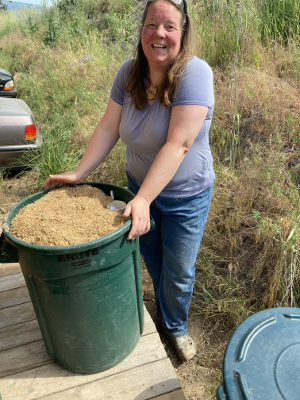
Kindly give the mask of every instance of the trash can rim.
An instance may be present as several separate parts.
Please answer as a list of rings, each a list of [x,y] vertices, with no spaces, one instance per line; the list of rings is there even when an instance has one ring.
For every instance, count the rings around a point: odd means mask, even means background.
[[[11,234],[9,230],[11,221],[7,223],[16,208],[17,209],[23,201],[28,200],[34,197],[38,197],[42,193],[46,194],[53,190],[59,189],[61,187],[56,187],[54,188],[46,189],[35,193],[22,200],[10,209],[2,224],[3,232],[7,241],[17,248],[26,248],[26,251],[44,254],[66,254],[76,252],[81,250],[84,245],[84,249],[90,249],[102,246],[121,236],[125,233],[130,230],[132,220],[130,218],[125,224],[114,231],[102,237],[89,241],[67,246],[45,246],[32,244],[22,241]],[[123,190],[129,193],[134,197],[134,194],[126,188],[113,184],[101,182],[84,182],[77,185],[67,185],[70,186],[78,186],[87,184],[92,186],[105,185]]]

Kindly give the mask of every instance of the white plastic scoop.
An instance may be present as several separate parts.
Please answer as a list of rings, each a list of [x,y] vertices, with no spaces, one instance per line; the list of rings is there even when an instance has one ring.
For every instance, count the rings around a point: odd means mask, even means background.
[[[123,201],[118,200],[114,200],[114,194],[112,190],[110,192],[111,198],[112,196],[113,201],[109,203],[107,207],[113,211],[119,211],[124,212],[126,205],[127,204]]]
[[[124,212],[126,205],[127,204],[123,201],[118,200],[114,200],[114,201],[109,203],[107,207],[113,211],[120,211]]]

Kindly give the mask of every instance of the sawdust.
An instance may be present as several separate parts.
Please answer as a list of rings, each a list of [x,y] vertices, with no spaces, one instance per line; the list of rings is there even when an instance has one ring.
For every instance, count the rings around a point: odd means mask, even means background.
[[[100,238],[114,231],[123,225],[129,219],[122,216],[120,212],[113,211],[107,208],[108,203],[113,199],[97,188],[89,185],[82,185],[75,187],[65,187],[48,192],[45,196],[21,209],[17,215],[12,221],[10,231],[17,238],[27,243],[45,246],[67,246],[82,243]]]

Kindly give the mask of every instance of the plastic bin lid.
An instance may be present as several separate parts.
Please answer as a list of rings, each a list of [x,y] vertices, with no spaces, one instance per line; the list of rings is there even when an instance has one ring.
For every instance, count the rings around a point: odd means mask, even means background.
[[[218,390],[219,399],[236,400],[300,400],[300,308],[285,307],[265,310],[251,316],[240,325],[229,340],[225,353],[223,364],[223,383]]]

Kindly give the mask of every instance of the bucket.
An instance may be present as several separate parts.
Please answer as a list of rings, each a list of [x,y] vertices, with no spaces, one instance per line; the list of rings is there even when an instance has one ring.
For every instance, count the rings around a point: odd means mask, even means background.
[[[3,234],[0,255],[0,262],[19,262],[27,285],[48,354],[58,364],[71,371],[81,373],[93,373],[109,369],[127,357],[136,346],[143,331],[144,321],[140,261],[139,240],[126,240],[131,225],[130,220],[113,232],[96,240],[69,246],[42,246],[25,243],[12,235],[9,230],[12,220],[23,207],[37,200],[53,189],[49,189],[37,193],[21,201],[10,210],[3,224]],[[102,190],[108,196],[112,189],[116,200],[128,202],[135,196],[131,191],[116,185],[92,182],[87,184]]]
[[[223,362],[223,383],[217,390],[218,400],[264,400],[268,399],[275,400],[299,400],[300,396],[300,308],[283,307],[269,309],[256,313],[243,322],[234,332],[227,345]]]

